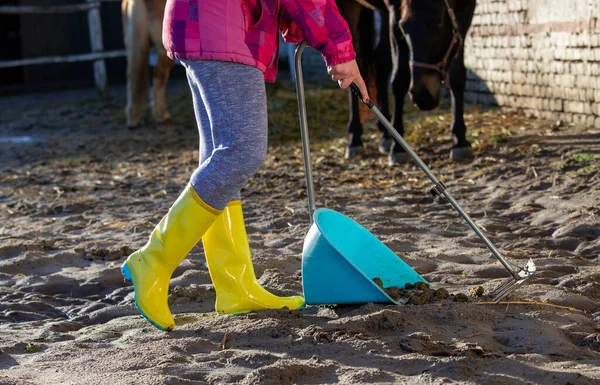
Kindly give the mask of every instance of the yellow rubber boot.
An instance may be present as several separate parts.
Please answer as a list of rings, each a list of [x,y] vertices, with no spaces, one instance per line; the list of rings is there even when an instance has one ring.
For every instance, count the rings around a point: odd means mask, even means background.
[[[174,327],[175,323],[168,306],[168,293],[171,275],[206,231],[213,223],[220,213],[202,201],[191,185],[188,185],[152,232],[146,245],[129,256],[122,266],[122,272],[126,280],[133,282],[136,305],[144,317],[159,329],[169,331]]]
[[[303,307],[305,303],[304,298],[299,296],[287,297],[279,297],[269,292],[260,285],[255,275],[240,201],[232,201],[202,238],[210,275],[216,292],[216,311],[221,314],[234,314],[245,313],[257,310],[282,308],[297,309]]]

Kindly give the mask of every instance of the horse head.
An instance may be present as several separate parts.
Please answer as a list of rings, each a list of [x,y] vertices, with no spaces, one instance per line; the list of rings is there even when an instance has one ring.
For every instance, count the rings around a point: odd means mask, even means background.
[[[459,28],[454,7],[456,3],[463,0],[388,0],[392,2],[396,1],[398,6],[394,22],[402,31],[410,52],[411,79],[409,93],[412,100],[421,110],[430,110],[438,106],[440,99],[441,82],[448,82],[448,73],[453,59],[461,49],[464,37]]]

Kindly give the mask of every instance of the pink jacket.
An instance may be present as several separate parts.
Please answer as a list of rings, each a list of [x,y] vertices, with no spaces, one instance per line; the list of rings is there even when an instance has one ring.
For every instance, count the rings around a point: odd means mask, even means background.
[[[276,77],[279,47],[279,29],[283,32],[284,39],[291,43],[298,43],[305,39],[309,45],[322,53],[327,65],[336,65],[355,59],[355,53],[352,44],[352,40],[347,23],[341,16],[334,0],[167,0],[163,25],[163,43],[170,58],[182,60],[210,60],[231,61],[255,66],[264,72],[266,81],[274,81]]]

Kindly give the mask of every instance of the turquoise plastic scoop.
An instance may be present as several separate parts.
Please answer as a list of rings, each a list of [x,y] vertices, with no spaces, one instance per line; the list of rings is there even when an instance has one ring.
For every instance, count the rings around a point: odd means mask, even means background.
[[[314,213],[314,221],[305,239],[302,257],[302,282],[306,304],[341,304],[375,302],[383,302],[404,303],[393,300],[378,285],[373,282],[373,278],[381,278],[384,287],[396,286],[403,289],[406,283],[426,282],[423,278],[367,230],[356,222],[341,213],[329,209],[319,208]]]

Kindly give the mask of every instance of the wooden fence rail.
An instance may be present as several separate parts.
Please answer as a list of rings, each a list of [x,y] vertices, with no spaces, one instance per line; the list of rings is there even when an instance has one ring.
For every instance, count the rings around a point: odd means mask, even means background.
[[[95,84],[100,93],[104,93],[106,88],[107,81],[105,59],[110,58],[127,56],[125,50],[104,51],[101,19],[100,14],[100,10],[101,2],[110,1],[121,1],[119,0],[88,0],[86,3],[78,4],[47,6],[0,6],[0,14],[51,14],[81,12],[87,12],[88,18],[88,27],[91,50],[91,53],[67,55],[63,56],[52,56],[12,60],[0,61],[0,68],[6,68],[32,65],[75,62],[86,61],[93,61]]]
[[[100,7],[100,2],[96,1],[94,2],[89,2],[81,4],[60,5],[52,6],[47,5],[43,6],[0,6],[0,14],[47,14],[68,13],[84,11],[91,9]]]
[[[126,55],[126,50],[115,50],[113,51],[105,51],[105,52],[77,54],[62,56],[49,56],[25,59],[0,61],[0,68],[6,68],[32,65],[45,64],[68,63],[87,61],[96,61],[111,58],[122,57]]]

